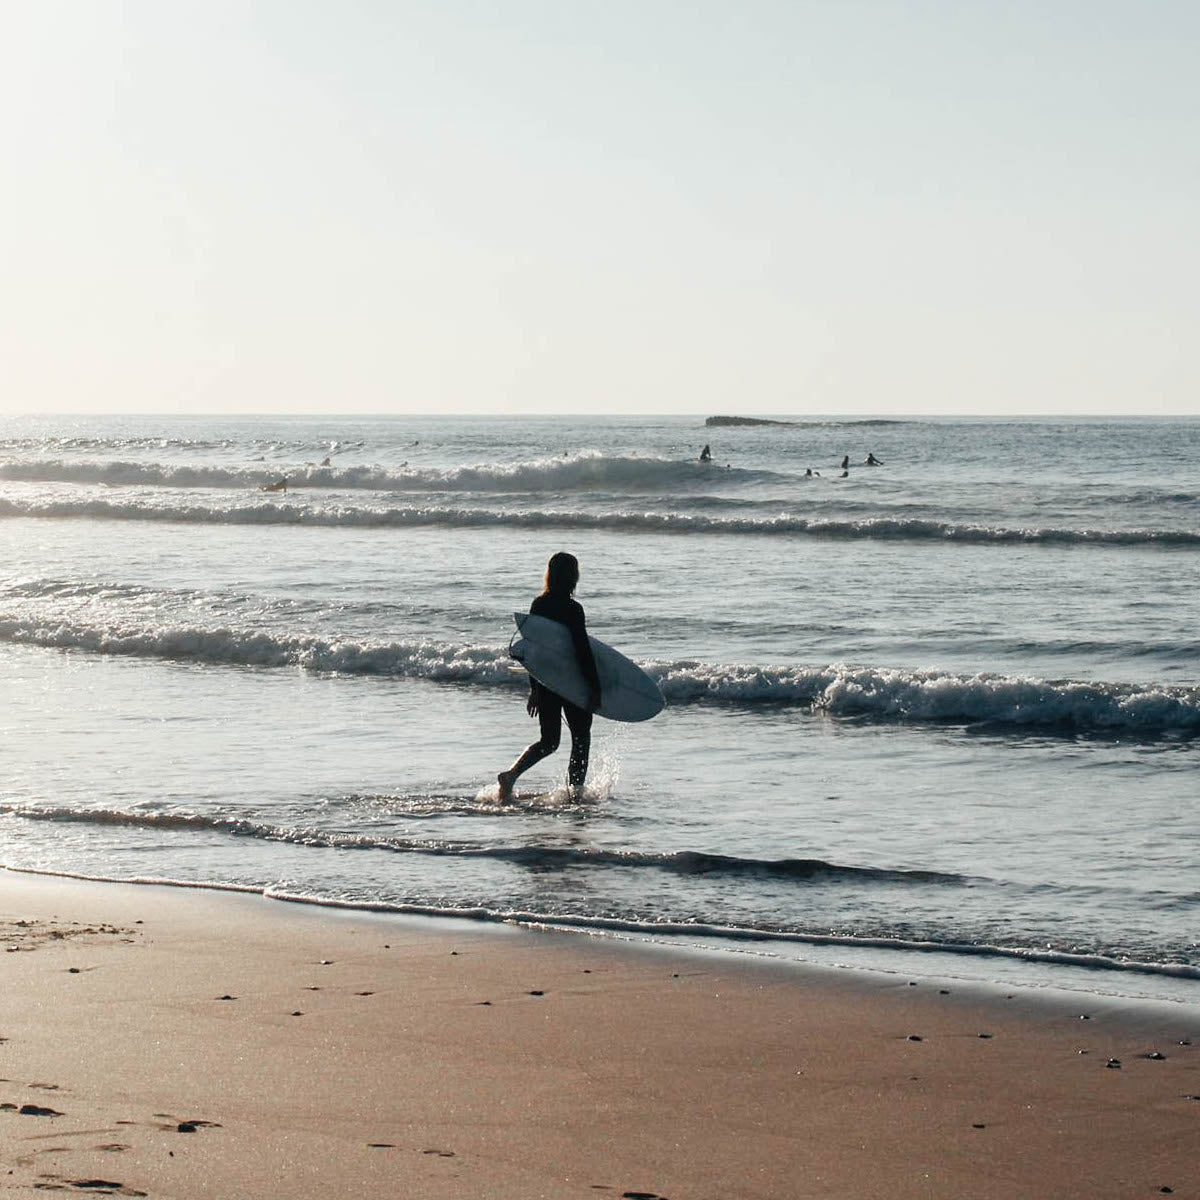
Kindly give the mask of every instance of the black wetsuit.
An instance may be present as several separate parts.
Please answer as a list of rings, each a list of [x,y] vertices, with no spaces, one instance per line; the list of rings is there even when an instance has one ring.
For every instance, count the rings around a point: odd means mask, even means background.
[[[560,743],[562,718],[565,714],[572,741],[567,780],[572,787],[582,787],[588,767],[592,714],[589,710],[579,707],[545,687],[531,677],[531,695],[537,701],[540,732],[540,739],[526,749],[512,769],[518,775],[557,749]],[[530,613],[563,623],[570,631],[580,669],[590,687],[599,694],[600,686],[593,654],[587,637],[584,611],[581,605],[569,596],[544,593],[535,598],[530,607]]]

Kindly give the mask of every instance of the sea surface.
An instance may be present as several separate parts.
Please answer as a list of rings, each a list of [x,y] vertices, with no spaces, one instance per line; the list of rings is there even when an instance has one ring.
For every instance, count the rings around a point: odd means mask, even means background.
[[[244,888],[317,902],[501,920],[901,972],[1200,1003],[1200,420],[797,420],[788,426],[712,427],[691,418],[28,418],[0,420],[0,863],[19,869]],[[641,663],[661,685],[668,707],[644,725],[597,721],[586,793],[565,790],[566,745],[524,777],[515,803],[498,804],[494,778],[537,733],[524,708],[526,677],[508,655],[513,612],[528,609],[551,552],[576,553],[590,631]],[[260,489],[286,476],[287,493]]]

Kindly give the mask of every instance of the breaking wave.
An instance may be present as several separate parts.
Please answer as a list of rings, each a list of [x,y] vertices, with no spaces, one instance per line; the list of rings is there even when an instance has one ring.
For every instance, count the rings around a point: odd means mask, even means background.
[[[1043,526],[1009,527],[910,517],[866,517],[859,519],[808,517],[787,513],[758,517],[724,517],[665,512],[614,511],[594,513],[569,510],[516,510],[428,505],[372,507],[289,500],[262,500],[223,507],[199,504],[164,504],[136,499],[122,502],[99,499],[55,501],[21,501],[0,499],[0,517],[28,517],[54,519],[85,518],[172,523],[370,528],[398,528],[423,526],[598,530],[617,532],[823,538],[833,540],[902,540],[981,545],[1032,545],[1200,548],[1200,531],[1185,529],[1095,529]]]
[[[444,468],[370,465],[321,467],[310,464],[290,464],[280,460],[240,467],[176,465],[116,460],[85,461],[68,459],[24,460],[0,464],[0,479],[23,482],[57,482],[95,485],[248,490],[285,475],[290,488],[411,492],[523,493],[592,490],[672,491],[681,487],[707,486],[716,477],[724,483],[761,482],[775,477],[771,472],[737,469],[721,469],[694,461],[588,453],[568,457],[539,459],[508,464],[491,463]]]
[[[670,705],[798,706],[836,716],[888,721],[982,723],[1030,729],[1151,735],[1200,733],[1200,687],[1037,679],[988,673],[965,675],[930,669],[918,670],[838,664],[817,667],[676,661],[644,663]],[[502,647],[457,644],[428,640],[365,642],[230,628],[98,626],[66,621],[0,619],[0,642],[123,656],[263,668],[293,667],[313,672],[406,678],[489,687],[524,687],[525,676]]]

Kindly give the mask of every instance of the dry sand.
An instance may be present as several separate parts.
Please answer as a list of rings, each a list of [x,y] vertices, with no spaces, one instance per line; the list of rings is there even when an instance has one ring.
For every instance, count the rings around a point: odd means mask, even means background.
[[[64,1192],[186,1198],[307,1197],[537,1198],[946,1197],[1200,1197],[1200,1008],[1179,1005],[1157,1010],[1035,994],[994,992],[721,956],[690,955],[566,935],[331,912],[224,893],[59,880],[0,871],[0,875],[0,1193]]]

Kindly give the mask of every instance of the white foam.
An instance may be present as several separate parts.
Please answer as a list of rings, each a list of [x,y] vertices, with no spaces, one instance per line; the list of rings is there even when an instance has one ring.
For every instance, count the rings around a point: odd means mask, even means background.
[[[710,664],[687,660],[644,664],[671,706],[701,703],[806,706],[835,715],[909,721],[988,722],[1019,727],[1150,734],[1200,731],[1200,687],[1048,680],[988,673],[968,675],[939,671],[836,664],[818,667],[792,665]],[[224,627],[93,625],[68,620],[0,619],[0,642],[85,651],[89,653],[258,667],[298,667],[311,672],[408,678],[485,686],[524,686],[526,678],[501,646],[450,643],[428,639],[369,642]]]
[[[583,512],[567,509],[522,509],[427,505],[390,506],[334,503],[290,495],[270,499],[236,500],[222,504],[189,502],[140,495],[124,501],[98,497],[64,500],[0,499],[0,517],[71,518],[237,525],[299,525],[316,527],[387,528],[428,526],[584,530],[649,533],[818,538],[834,540],[909,540],[975,545],[1037,545],[1155,547],[1200,550],[1200,531],[1182,529],[1098,529],[1039,526],[1019,528],[916,518],[873,517],[857,519],[804,517],[788,513],[757,517],[727,517],[685,513],[625,510]]]

